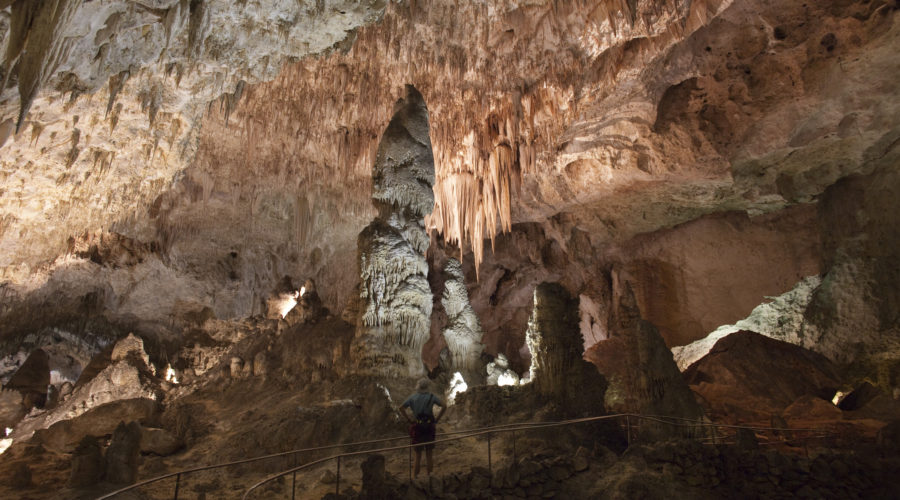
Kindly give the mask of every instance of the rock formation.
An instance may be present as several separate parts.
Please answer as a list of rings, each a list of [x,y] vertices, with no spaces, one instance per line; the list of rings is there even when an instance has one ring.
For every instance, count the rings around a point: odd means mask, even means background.
[[[140,478],[179,466],[405,432],[391,409],[426,371],[441,392],[457,371],[469,386],[446,421],[447,429],[616,411],[659,413],[697,421],[704,414],[677,367],[684,369],[712,419],[774,418],[791,427],[810,415],[837,433],[813,446],[834,447],[894,442],[892,421],[900,391],[900,206],[900,68],[900,11],[897,0],[570,0],[554,1],[136,0],[0,0],[0,382],[0,425],[9,426],[0,476],[22,478],[21,492],[0,481],[0,496],[84,496],[47,485],[95,486],[97,449],[84,441],[84,484],[70,475],[71,453],[94,428],[101,454],[119,422],[139,421],[148,442]],[[585,440],[603,466],[571,473],[574,463],[516,457],[515,439],[495,437],[493,453],[534,470],[520,478],[478,470],[438,482],[448,493],[476,496],[459,478],[486,485],[499,478],[517,496],[563,495],[566,480],[599,497],[672,491],[693,495],[876,496],[887,489],[864,484],[882,469],[850,480],[842,451],[806,462],[767,452],[765,433],[742,430],[743,452],[687,446],[687,456],[636,442],[622,459],[605,459],[601,445],[623,452],[629,437],[613,420],[589,430],[553,432],[561,448]],[[237,474],[223,474],[185,494],[212,497],[243,487]],[[873,445],[848,453],[888,470],[891,452]],[[858,391],[841,409],[819,396],[831,387]],[[416,496],[413,486],[400,490],[387,455],[383,475],[391,493]],[[764,487],[743,490],[744,465],[747,457]],[[641,426],[638,441],[671,435]],[[468,463],[479,442],[450,457]],[[129,446],[119,462],[131,469],[134,446]],[[757,372],[769,349],[773,370]],[[806,366],[794,381],[785,366]],[[245,478],[264,469],[248,463]]]
[[[832,406],[831,400],[840,385],[838,372],[834,365],[821,355],[788,343],[764,337],[753,332],[741,331],[729,335],[719,340],[708,354],[690,366],[684,373],[686,382],[701,396],[715,416],[733,421],[751,421],[768,422],[773,414],[777,415],[803,396],[813,396]]]
[[[130,484],[134,482],[137,476],[137,469],[140,450],[141,434],[141,428],[135,421],[126,425],[124,422],[119,424],[113,433],[111,441],[105,455],[106,470],[105,475],[106,480],[114,484]]]
[[[97,441],[97,438],[92,436],[85,436],[79,443],[72,456],[72,463],[71,474],[68,483],[69,487],[78,488],[92,486],[99,482],[105,471],[105,465],[101,447]]]
[[[582,345],[577,322],[577,302],[562,285],[551,283],[542,283],[534,291],[534,307],[526,335],[527,343],[531,356],[530,379],[537,393],[560,405],[570,414],[596,414],[603,411],[606,382],[598,372],[596,367],[582,359]]]
[[[4,386],[4,389],[10,389],[19,391],[23,398],[22,403],[25,412],[36,406],[41,408],[45,405],[51,378],[47,354],[40,348],[31,353],[25,361]]]
[[[423,217],[431,212],[434,203],[431,188],[434,170],[426,105],[418,91],[408,86],[406,96],[396,104],[397,111],[382,136],[373,168],[373,202],[378,212],[376,219],[359,234],[360,314],[357,336],[353,348],[355,363],[362,370],[391,374],[396,370],[412,377],[421,374],[424,366],[421,359],[421,350],[428,337],[432,307],[432,298],[427,276],[426,250],[430,241],[425,230]]]
[[[654,325],[642,318],[634,296],[628,284],[624,282],[623,289],[617,294],[619,300],[614,313],[614,327],[610,338],[597,343],[585,353],[585,358],[593,363],[610,383],[605,395],[605,406],[612,411],[632,412],[650,415],[660,415],[698,421],[702,418],[703,412],[681,375],[668,348]],[[647,435],[678,435],[681,429],[663,426],[657,429],[649,426]]]
[[[450,258],[445,265],[443,275],[445,279],[441,301],[447,324],[441,333],[451,355],[453,370],[461,372],[467,383],[472,384],[479,384],[483,381],[485,372],[481,357],[483,347],[481,341],[482,333],[479,321],[470,304],[464,276],[461,265],[457,260]]]

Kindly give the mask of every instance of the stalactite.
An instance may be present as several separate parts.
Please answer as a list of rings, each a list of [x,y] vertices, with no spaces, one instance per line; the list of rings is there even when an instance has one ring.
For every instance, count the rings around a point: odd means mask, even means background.
[[[81,4],[83,0],[49,0],[40,2],[17,1],[12,6],[12,15],[10,31],[10,41],[4,63],[5,75],[3,85],[0,90],[5,89],[9,74],[15,65],[17,70],[20,110],[16,125],[17,132],[21,129],[33,101],[41,87],[65,57],[65,41],[62,35],[75,12]]]

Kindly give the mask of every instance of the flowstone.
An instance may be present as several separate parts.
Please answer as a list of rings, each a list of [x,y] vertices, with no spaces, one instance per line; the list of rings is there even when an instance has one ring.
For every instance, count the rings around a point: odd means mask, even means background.
[[[420,376],[424,371],[421,356],[422,345],[427,342],[433,301],[427,278],[427,265],[424,254],[429,243],[424,224],[424,216],[431,213],[434,202],[432,187],[434,180],[434,165],[429,134],[427,109],[420,93],[408,85],[406,96],[395,105],[397,111],[383,134],[373,169],[373,203],[379,214],[360,234],[358,240],[360,277],[360,306],[356,337],[351,348],[351,355],[358,370],[375,374]]]

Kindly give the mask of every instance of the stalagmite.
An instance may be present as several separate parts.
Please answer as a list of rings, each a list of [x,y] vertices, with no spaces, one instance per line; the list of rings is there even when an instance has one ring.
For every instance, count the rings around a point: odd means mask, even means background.
[[[578,327],[578,300],[573,298],[566,289],[557,283],[542,283],[534,290],[534,305],[526,334],[526,342],[532,357],[530,380],[539,394],[563,405],[567,412],[594,414],[603,409],[603,400],[607,385],[603,376],[599,374],[595,366],[582,359],[582,341]]]
[[[422,373],[421,350],[428,336],[432,306],[432,296],[427,280],[427,265],[424,255],[429,241],[421,218],[430,212],[434,202],[431,188],[434,178],[434,168],[429,134],[427,109],[421,95],[413,87],[407,87],[407,95],[395,106],[398,110],[383,135],[373,169],[373,201],[379,216],[359,235],[360,299],[361,303],[357,334],[352,350],[355,364],[359,370],[387,374],[406,373],[412,377]]]
[[[483,347],[481,342],[482,332],[478,319],[470,304],[461,264],[455,259],[450,258],[444,268],[444,274],[447,278],[444,284],[444,289],[441,299],[442,304],[447,317],[447,324],[442,333],[452,356],[452,361],[454,369],[461,371],[465,380],[471,383],[479,383],[484,378],[485,373],[481,358]]]

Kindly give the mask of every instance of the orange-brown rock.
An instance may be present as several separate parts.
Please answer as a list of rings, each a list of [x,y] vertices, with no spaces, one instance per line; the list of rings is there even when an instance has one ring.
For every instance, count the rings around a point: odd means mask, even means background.
[[[692,364],[684,373],[684,378],[693,390],[700,396],[703,403],[713,417],[731,420],[769,422],[771,415],[778,415],[801,397],[810,396],[834,406],[830,401],[840,384],[840,378],[833,364],[823,356],[794,345],[762,336],[753,332],[741,331],[727,336],[717,342],[709,354]]]

